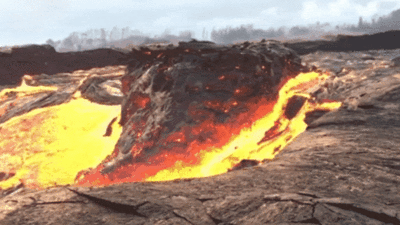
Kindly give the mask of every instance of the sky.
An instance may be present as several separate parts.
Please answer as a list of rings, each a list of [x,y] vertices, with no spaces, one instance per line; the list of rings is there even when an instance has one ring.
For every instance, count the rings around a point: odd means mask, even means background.
[[[237,0],[221,1],[209,0],[193,0],[189,1],[173,0],[120,0],[116,1],[104,0],[0,0],[0,46],[31,44],[44,44],[48,39],[57,40],[63,39],[73,32],[84,32],[88,30],[104,28],[110,30],[116,26],[120,28],[129,27],[133,30],[138,30],[149,36],[159,35],[165,32],[177,35],[184,31],[192,31],[196,39],[202,39],[203,30],[209,33],[214,29],[221,29],[229,26],[234,27],[251,24],[256,28],[263,29],[315,24],[317,22],[334,25],[349,24],[357,24],[359,17],[363,17],[364,21],[369,21],[373,18],[388,14],[394,10],[400,8],[400,0],[333,0],[329,1],[319,0],[256,0],[250,1]]]

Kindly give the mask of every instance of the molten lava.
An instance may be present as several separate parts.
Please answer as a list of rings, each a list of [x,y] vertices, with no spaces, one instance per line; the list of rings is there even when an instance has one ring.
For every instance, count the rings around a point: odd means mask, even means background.
[[[182,127],[180,131],[172,134],[163,140],[166,148],[160,152],[151,152],[147,154],[145,160],[141,159],[135,161],[135,157],[146,147],[152,146],[153,142],[146,142],[135,145],[131,150],[134,162],[121,166],[111,173],[102,175],[101,171],[104,166],[100,164],[95,170],[82,172],[77,178],[77,184],[82,186],[105,185],[116,183],[142,181],[158,181],[198,177],[206,177],[224,173],[244,159],[252,159],[260,161],[266,159],[271,159],[290,142],[306,129],[307,125],[304,121],[306,113],[316,110],[331,110],[341,106],[340,102],[328,102],[316,103],[306,91],[329,76],[313,72],[301,74],[292,79],[282,82],[279,96],[276,100],[256,99],[247,103],[248,111],[240,114],[233,120],[222,123],[214,123],[215,119],[211,118],[195,126]],[[226,110],[237,105],[236,101],[222,103],[218,102],[206,102],[205,106]],[[287,105],[293,97],[303,100],[295,113],[290,113],[291,108],[297,108]],[[188,110],[195,116],[201,112]],[[111,158],[117,155],[113,154]]]
[[[121,132],[121,128],[116,122],[112,126],[112,132],[107,136],[102,137],[106,133],[110,120],[120,115],[120,106],[108,106],[93,103],[80,97],[78,91],[73,100],[60,105],[37,109],[11,119],[0,125],[0,171],[15,175],[0,183],[0,190],[10,188],[21,182],[26,186],[32,188],[41,188],[59,185],[73,184],[77,173],[82,170],[97,166],[107,155],[111,154],[114,146]],[[14,91],[20,96],[30,95],[34,93],[56,90],[56,87],[31,87],[24,85],[14,89],[6,89],[1,92],[0,98],[7,98],[7,93]]]
[[[172,134],[165,139],[165,150],[150,154],[145,162],[138,161],[121,166],[111,173],[102,175],[103,163],[116,156],[115,152],[111,154],[122,130],[115,118],[120,116],[120,106],[109,106],[93,103],[79,96],[79,92],[75,93],[75,98],[64,104],[33,110],[23,115],[15,117],[0,125],[1,140],[0,145],[0,171],[15,175],[4,181],[0,181],[0,190],[14,186],[20,182],[31,188],[41,188],[59,185],[73,184],[82,186],[107,185],[114,183],[142,181],[156,181],[209,176],[224,173],[243,160],[251,159],[261,161],[265,159],[271,159],[290,142],[306,129],[307,125],[304,121],[306,113],[316,110],[332,110],[341,106],[340,102],[315,102],[307,92],[308,89],[322,82],[329,75],[312,72],[301,74],[294,78],[282,82],[279,97],[274,100],[258,99],[246,103],[249,110],[238,115],[232,120],[216,124],[212,118],[193,127],[182,127],[180,131]],[[22,96],[34,92],[55,91],[54,87],[27,87],[24,83],[23,87],[1,91],[0,100],[4,100],[12,90]],[[225,111],[237,106],[238,102],[234,100],[223,103],[210,101],[207,105],[211,108],[216,107]],[[137,150],[144,146],[134,146],[131,151],[134,158]],[[149,103],[146,99],[136,99],[143,104]],[[288,102],[294,102],[298,106],[292,107]],[[151,146],[151,142],[141,144]],[[194,115],[201,112],[191,111]]]

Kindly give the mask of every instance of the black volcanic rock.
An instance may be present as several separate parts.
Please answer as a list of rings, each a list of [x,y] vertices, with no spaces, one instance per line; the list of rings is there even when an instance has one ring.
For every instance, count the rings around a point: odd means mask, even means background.
[[[56,52],[56,50],[50,45],[37,45],[33,44],[35,45],[29,45],[24,47],[20,47],[12,48],[12,50],[11,55],[14,57],[19,57],[23,58],[29,56],[38,56],[42,55],[55,54]]]
[[[233,118],[240,113],[248,110],[246,103],[250,100],[265,98],[276,98],[278,90],[277,85],[285,78],[297,75],[303,68],[297,54],[292,50],[275,41],[261,42],[254,43],[246,42],[229,46],[219,46],[209,42],[199,42],[194,40],[190,42],[180,42],[178,47],[166,46],[154,46],[144,47],[132,51],[128,72],[122,79],[122,90],[125,96],[122,105],[121,119],[120,123],[124,128],[115,150],[120,154],[112,161],[108,163],[104,171],[110,171],[121,162],[131,157],[131,149],[135,144],[154,143],[136,153],[136,160],[141,161],[145,160],[149,152],[159,152],[163,149],[168,149],[168,136],[186,126],[194,126],[210,119],[217,123],[222,123]]]
[[[25,74],[31,75],[46,74],[52,75],[57,73],[70,72],[77,70],[88,69],[96,67],[101,67],[125,64],[127,55],[126,53],[120,51],[109,49],[100,49],[78,52],[57,53],[51,45],[30,45],[24,47],[12,48],[11,53],[3,52],[0,53],[0,85],[14,85],[21,82],[21,77]]]
[[[314,41],[309,41],[290,43],[285,43],[285,46],[294,50],[299,54],[303,55],[318,51],[344,52],[351,51],[360,51],[380,49],[395,49],[400,48],[400,31],[394,30],[380,33],[363,35],[359,36],[342,35],[338,35],[334,40],[328,41],[324,40]]]

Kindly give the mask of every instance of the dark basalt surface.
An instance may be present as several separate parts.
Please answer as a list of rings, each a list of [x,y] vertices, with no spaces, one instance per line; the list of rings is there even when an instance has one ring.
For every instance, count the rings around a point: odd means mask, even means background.
[[[224,123],[240,113],[248,110],[247,101],[256,101],[262,98],[272,99],[276,97],[279,90],[278,84],[285,78],[293,77],[304,69],[298,56],[293,50],[286,48],[277,41],[265,41],[252,43],[246,42],[230,46],[218,46],[210,42],[182,42],[177,46],[163,46],[143,47],[132,51],[130,55],[131,61],[128,67],[128,74],[122,78],[122,91],[126,96],[122,103],[121,119],[120,124],[125,127],[115,148],[119,155],[112,161],[107,163],[103,172],[109,172],[126,160],[133,162],[141,162],[148,161],[149,152],[157,152],[164,151],[177,143],[167,141],[169,134],[179,131],[183,127],[198,125],[206,120],[211,120],[215,123]],[[134,153],[135,158],[131,159],[131,149],[135,144],[152,143]],[[192,139],[201,138],[205,139],[204,135]]]
[[[26,74],[31,75],[46,74],[50,75],[60,73],[71,72],[77,70],[88,69],[96,67],[101,67],[125,64],[126,52],[109,49],[100,49],[77,52],[58,53],[51,45],[30,45],[25,47],[12,48],[10,52],[0,52],[0,85],[14,85],[20,83],[23,75]]]
[[[339,35],[332,40],[307,41],[291,43],[287,43],[284,45],[294,50],[301,55],[312,53],[318,51],[333,51],[337,52],[358,51],[385,49],[389,50],[392,49],[400,48],[400,31],[396,30],[368,35],[355,36],[345,35]]]

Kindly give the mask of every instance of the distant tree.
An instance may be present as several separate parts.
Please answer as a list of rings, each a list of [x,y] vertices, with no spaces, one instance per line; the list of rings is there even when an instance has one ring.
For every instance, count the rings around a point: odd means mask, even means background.
[[[202,35],[202,39],[205,40],[209,39],[208,38],[208,32],[207,32],[205,27],[203,27]]]
[[[66,38],[62,41],[62,43],[63,47],[67,49],[73,49],[74,45],[73,41],[71,36],[70,36]]]
[[[363,28],[364,27],[364,23],[362,17],[359,17],[358,28]]]
[[[224,29],[216,30],[213,29],[212,33],[211,31],[211,40],[218,43],[224,43],[226,44],[235,42],[241,40],[249,40],[251,36],[251,30],[253,30],[253,26],[251,25],[242,25],[239,27],[234,28],[230,27],[230,26]]]
[[[180,31],[179,38],[180,39],[181,39],[185,41],[187,41],[192,39],[192,35],[193,36],[191,31],[182,31],[181,33]]]
[[[99,47],[106,47],[107,42],[106,37],[107,39],[107,33],[103,27],[100,31],[101,35],[100,38],[101,46]]]
[[[86,40],[86,44],[90,46],[93,45],[93,39],[90,38]]]
[[[126,28],[122,28],[121,35],[121,39],[123,39],[128,36],[129,36],[130,30],[130,28],[128,27],[124,27]]]
[[[311,32],[311,30],[305,27],[295,26],[296,27],[292,27],[289,31],[289,34],[293,36],[304,35],[305,35]]]
[[[113,28],[110,33],[110,38],[108,38],[112,41],[120,40],[121,38],[121,33],[117,26],[113,27]]]
[[[95,29],[94,31],[93,29],[93,37],[91,38],[96,38],[97,39],[101,38],[101,31],[99,29]]]
[[[48,39],[46,42],[46,44],[50,45],[55,48],[56,46],[56,41],[55,43],[52,39]]]

